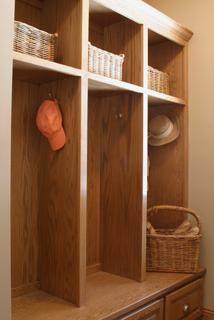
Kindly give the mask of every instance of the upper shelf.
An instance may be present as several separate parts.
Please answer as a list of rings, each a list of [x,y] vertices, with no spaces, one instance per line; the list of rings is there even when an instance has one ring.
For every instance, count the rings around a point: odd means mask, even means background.
[[[147,94],[148,92],[148,98],[149,104],[153,105],[158,104],[172,104],[185,105],[185,101],[183,99],[179,98],[169,95],[148,89]]]
[[[161,35],[181,45],[185,45],[189,41],[193,34],[192,32],[175,21],[151,6],[141,0],[116,0],[90,0],[90,13],[101,13],[116,12],[121,15],[140,24],[145,24],[148,28]]]
[[[75,76],[79,77],[83,76],[88,77],[89,83],[89,90],[92,91],[128,91],[138,93],[144,93],[144,89],[142,87],[126,82],[102,76],[78,69],[57,63],[35,57],[17,52],[13,52],[13,60],[14,70],[18,78],[24,80],[29,80],[37,82],[41,82],[48,81],[63,77],[66,75],[71,76]]]
[[[96,74],[92,73],[88,73],[89,85],[89,90],[98,92],[99,91],[129,91],[137,93],[144,93],[144,88],[130,83],[110,78]]]
[[[31,80],[40,82],[40,80],[47,81],[58,78],[62,77],[64,75],[76,76],[79,77],[83,75],[83,71],[75,68],[54,62],[38,58],[30,55],[20,53],[13,51],[13,66],[15,71],[19,78],[21,78],[24,80]]]
[[[88,77],[89,91],[100,92],[106,92],[127,91],[141,94],[145,93],[145,89],[143,87],[132,84],[127,82],[114,79],[103,76],[85,71],[60,64],[17,52],[13,52],[13,59],[14,69],[18,76],[20,78],[24,80],[32,80],[37,82],[41,82],[48,81],[65,76],[66,75],[71,76],[75,76],[79,77],[83,76]],[[151,90],[147,90],[149,102],[151,104],[159,104],[170,103],[174,104],[185,105],[185,101],[179,98],[161,93]]]

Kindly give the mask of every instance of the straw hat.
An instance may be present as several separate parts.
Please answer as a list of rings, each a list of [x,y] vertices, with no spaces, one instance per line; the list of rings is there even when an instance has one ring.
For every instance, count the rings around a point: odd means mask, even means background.
[[[163,114],[157,115],[152,118],[149,123],[149,144],[153,146],[159,146],[167,144],[175,140],[179,137],[180,130],[179,125],[179,121],[176,115],[172,114],[168,113],[170,114]]]

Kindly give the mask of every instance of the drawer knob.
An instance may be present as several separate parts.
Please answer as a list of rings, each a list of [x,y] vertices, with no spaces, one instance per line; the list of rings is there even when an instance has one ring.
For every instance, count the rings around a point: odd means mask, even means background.
[[[183,308],[184,313],[188,313],[190,310],[190,306],[187,304],[185,304]]]

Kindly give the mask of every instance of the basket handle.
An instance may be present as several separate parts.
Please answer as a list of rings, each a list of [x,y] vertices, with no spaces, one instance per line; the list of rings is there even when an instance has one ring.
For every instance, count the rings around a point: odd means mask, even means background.
[[[148,209],[147,212],[148,218],[152,212],[156,214],[157,214],[159,210],[171,210],[176,211],[180,213],[186,213],[192,215],[195,219],[197,223],[198,229],[199,227],[199,231],[201,234],[201,225],[200,220],[197,214],[192,210],[191,209],[177,206],[169,205],[157,205],[159,206],[154,206]]]

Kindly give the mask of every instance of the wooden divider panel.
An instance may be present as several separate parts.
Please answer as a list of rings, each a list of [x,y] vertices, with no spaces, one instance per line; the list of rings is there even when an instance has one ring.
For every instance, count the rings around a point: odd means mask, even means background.
[[[87,217],[87,265],[96,269],[100,264],[100,178],[101,170],[100,172],[101,160],[101,109],[100,100],[97,96],[89,95],[88,122],[88,194]]]
[[[143,107],[143,95],[123,93],[119,95],[104,97],[102,101],[102,123],[101,144],[102,148],[101,155],[101,252],[101,261],[103,270],[123,276],[132,278],[136,280],[142,280],[143,276],[142,267],[143,256],[145,252],[142,241],[143,224],[142,201],[142,159],[143,155],[142,148],[143,139],[142,135]]]
[[[37,268],[38,262],[38,206],[39,208],[38,199],[39,171],[40,155],[39,151],[40,141],[40,135],[35,124],[35,117],[38,106],[38,96],[39,86],[34,84],[15,80],[13,84],[12,126],[12,145],[11,168],[11,243],[12,247],[11,251],[12,267],[12,287],[15,295],[22,293],[35,286],[38,279],[38,272]]]
[[[81,175],[81,146],[80,142],[81,126],[87,131],[87,113],[86,116],[86,123],[81,123],[81,112],[84,112],[81,100],[81,80],[77,78],[70,78],[41,85],[40,94],[41,101],[51,92],[59,101],[63,115],[63,124],[65,129],[67,140],[65,147],[61,150],[57,152],[52,152],[47,142],[44,139],[41,149],[40,192],[39,197],[40,201],[39,220],[40,248],[40,270],[41,288],[48,292],[77,304],[81,302],[80,293],[84,284],[81,280],[83,280],[81,273],[83,270],[81,264],[81,255],[85,255],[85,252],[80,252],[81,240],[81,219],[82,213],[85,217],[85,212],[80,212],[81,205],[81,201],[86,201],[86,198],[81,200],[81,195],[86,189],[86,185],[82,185],[81,180],[85,178]],[[85,210],[84,204],[81,209]]]

